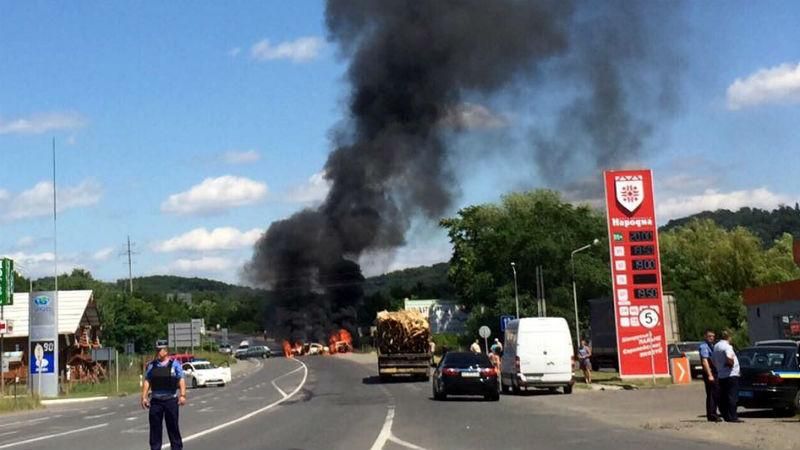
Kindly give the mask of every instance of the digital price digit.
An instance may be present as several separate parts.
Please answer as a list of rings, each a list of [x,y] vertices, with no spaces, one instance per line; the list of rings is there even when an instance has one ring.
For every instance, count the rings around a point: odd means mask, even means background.
[[[655,254],[655,249],[653,245],[632,245],[631,248],[631,255],[636,256],[649,256]]]
[[[646,242],[653,241],[653,231],[631,231],[629,234],[629,238],[631,242]]]
[[[656,270],[656,264],[655,259],[638,259],[632,261],[633,270],[639,271],[644,270]]]
[[[639,299],[647,299],[658,298],[658,288],[635,288],[634,291],[634,298]]]
[[[657,284],[657,274],[637,274],[633,276],[633,284],[641,285],[642,284]]]

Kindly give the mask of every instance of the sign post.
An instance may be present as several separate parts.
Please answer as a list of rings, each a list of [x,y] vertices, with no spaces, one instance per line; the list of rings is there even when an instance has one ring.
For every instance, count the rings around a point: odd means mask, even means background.
[[[490,338],[491,332],[490,328],[484,325],[479,328],[479,334],[484,340],[485,346],[485,350],[487,353],[489,352],[488,341],[489,336]]]
[[[659,252],[652,179],[652,172],[648,170],[605,171],[604,176],[605,184],[615,321],[620,374],[620,378],[655,377],[669,376],[669,372]]]
[[[57,304],[56,292],[50,292],[35,292],[30,295],[29,316],[30,337],[29,358],[29,376],[32,393],[44,397],[58,397],[58,337],[56,312]]]
[[[0,397],[5,397],[5,372],[8,370],[3,370],[3,362],[2,355],[4,351],[4,337],[6,330],[4,320],[4,305],[13,305],[14,285],[14,261],[8,258],[3,258],[0,264],[0,322],[3,322],[0,332]]]

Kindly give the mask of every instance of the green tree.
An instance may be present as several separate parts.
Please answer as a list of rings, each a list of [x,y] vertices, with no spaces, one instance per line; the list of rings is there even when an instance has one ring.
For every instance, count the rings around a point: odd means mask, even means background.
[[[488,204],[467,207],[459,211],[457,217],[442,219],[441,224],[447,231],[453,247],[449,273],[450,280],[462,302],[473,310],[473,320],[469,325],[470,331],[481,325],[491,326],[494,336],[499,334],[499,315],[515,313],[514,281],[510,263],[515,262],[516,266],[521,315],[536,315],[535,295],[536,291],[535,267],[542,266],[544,273],[545,296],[547,300],[548,315],[565,317],[572,324],[574,316],[571,285],[572,275],[570,256],[572,251],[606,235],[605,217],[585,204],[577,206],[562,200],[558,193],[547,190],[505,195],[499,204]],[[610,279],[607,244],[592,247],[575,256],[575,277],[578,288],[579,310],[583,330],[588,322],[588,299],[607,295],[610,291]]]

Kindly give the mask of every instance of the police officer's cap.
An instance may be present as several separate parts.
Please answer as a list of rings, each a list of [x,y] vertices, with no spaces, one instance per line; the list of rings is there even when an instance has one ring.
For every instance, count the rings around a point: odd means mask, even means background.
[[[156,343],[155,348],[158,350],[163,349],[167,349],[168,347],[168,341],[166,340],[157,340]]]

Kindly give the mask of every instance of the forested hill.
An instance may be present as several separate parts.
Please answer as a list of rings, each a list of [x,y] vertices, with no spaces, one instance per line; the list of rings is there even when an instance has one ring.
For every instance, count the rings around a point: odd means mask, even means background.
[[[223,294],[241,291],[249,291],[253,289],[245,287],[208,279],[200,278],[190,278],[177,276],[161,275],[140,277],[133,279],[134,289],[146,295],[173,293],[199,293],[204,292],[209,293],[213,292]],[[128,280],[117,280],[117,286],[123,289],[127,288]]]
[[[672,220],[662,227],[660,231],[667,231],[684,225],[694,219],[711,219],[720,226],[728,230],[741,226],[748,229],[758,236],[765,245],[769,245],[784,233],[790,233],[796,238],[800,238],[800,206],[796,203],[793,207],[783,206],[771,211],[755,208],[744,207],[734,212],[729,210],[722,209],[714,211],[706,211],[686,217]]]
[[[379,293],[390,294],[393,290],[395,295],[402,295],[408,292],[412,292],[417,296],[432,298],[448,298],[453,292],[452,287],[447,278],[449,263],[439,263],[431,266],[423,266],[406,269],[368,278],[364,284],[364,289],[367,296]]]

